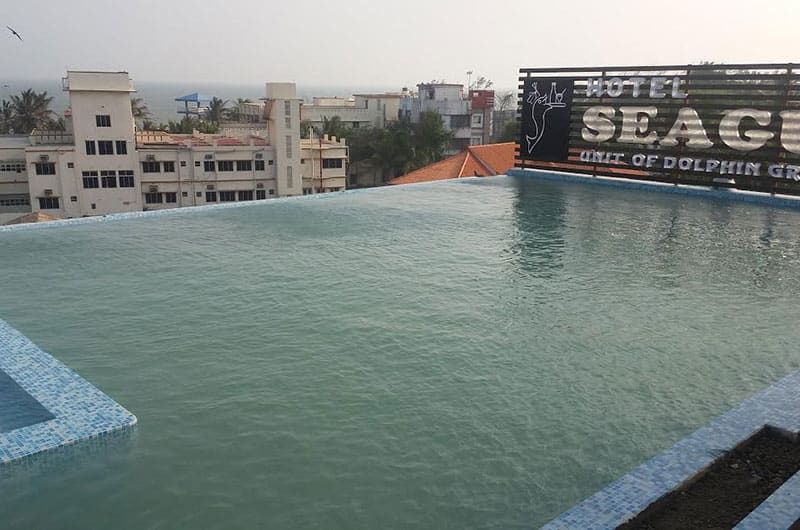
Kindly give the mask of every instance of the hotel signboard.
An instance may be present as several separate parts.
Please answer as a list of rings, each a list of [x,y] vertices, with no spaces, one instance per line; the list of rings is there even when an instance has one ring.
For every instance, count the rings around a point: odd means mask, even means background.
[[[760,64],[756,65],[723,65],[522,69],[520,79],[520,134],[517,167],[545,169],[688,184],[709,184],[762,191],[800,194],[800,71],[791,65]]]

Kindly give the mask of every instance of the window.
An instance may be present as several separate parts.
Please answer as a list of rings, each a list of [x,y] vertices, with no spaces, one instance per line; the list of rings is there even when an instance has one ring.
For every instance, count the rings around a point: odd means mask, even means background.
[[[168,203],[177,203],[177,193],[175,192],[168,192],[164,194],[165,196],[165,202]]]
[[[233,191],[220,191],[219,194],[219,198],[220,202],[231,202],[236,200],[235,197],[235,192]]]
[[[115,142],[116,146],[116,154],[119,155],[123,155],[127,154],[127,145],[126,141],[119,141],[119,140]]]
[[[74,163],[70,162],[68,164],[67,162],[67,167],[70,168],[74,168]]]
[[[262,190],[256,190],[256,199],[258,200],[262,200],[266,199],[266,190],[260,189]]]
[[[111,124],[110,115],[96,115],[96,123],[97,127],[111,127]]]
[[[182,197],[188,197],[188,192],[184,191],[182,193]]]
[[[215,170],[215,165],[214,161],[204,161],[203,164],[205,173],[206,172],[214,172]],[[199,165],[199,161],[195,163]]]
[[[195,161],[194,163],[195,167],[200,167],[201,164],[200,161]]]
[[[10,198],[4,198],[0,199],[0,207],[23,206],[30,206],[30,199],[27,197],[12,197]]]
[[[272,166],[274,163],[274,161],[273,160],[269,160],[268,163],[268,165]]]
[[[284,106],[285,116],[291,116],[291,101],[284,101]]]
[[[98,147],[98,151],[100,155],[114,155],[113,143],[114,142],[110,141],[99,140],[97,143]]]
[[[163,172],[168,173],[174,173],[175,171],[175,165],[174,161],[165,161],[161,164],[163,164]]]
[[[472,116],[472,127],[482,127],[483,123],[483,116],[480,114],[475,114],[473,115]]]
[[[145,193],[145,204],[159,204],[163,202],[163,195],[160,193]]]
[[[142,163],[142,169],[144,173],[156,173],[160,172],[160,163],[156,161],[146,161]]]
[[[258,171],[265,171],[265,165],[264,160],[256,160],[255,163],[255,170]]]
[[[82,173],[83,189],[92,189],[99,188],[98,171],[84,171]]]
[[[239,191],[238,194],[238,200],[241,201],[252,201],[253,199],[253,192],[252,190],[248,190],[246,191]]]
[[[292,166],[287,166],[287,186],[291,188],[292,186],[293,188],[293,175]]]
[[[217,202],[217,195],[215,191],[207,191],[205,195],[206,199],[206,202]],[[198,192],[198,196],[199,194],[201,192]]]
[[[323,159],[323,168],[331,169],[332,168],[342,168],[343,166],[343,160],[341,159]]]
[[[134,174],[132,170],[119,170],[119,188],[134,188]]]
[[[240,160],[236,161],[236,170],[239,171],[251,171],[252,169],[252,161],[248,160]]]
[[[270,189],[269,191],[269,195],[275,195],[275,191],[274,189]]]
[[[187,162],[185,161],[180,161],[180,167],[185,167],[187,166]]]
[[[287,159],[291,159],[292,157],[292,138],[289,134],[286,137],[286,155]]]
[[[55,163],[49,162],[41,162],[39,163],[35,163],[36,173],[38,175],[55,175],[56,173],[55,167]]]
[[[291,119],[290,117],[286,117],[285,120],[285,127],[288,128],[286,129],[291,128]]]
[[[450,118],[450,128],[453,129],[468,127],[470,126],[470,115],[451,115]]]
[[[70,199],[71,202],[77,202],[78,198],[77,196],[71,196]]]
[[[220,172],[228,172],[233,171],[234,166],[234,162],[232,161],[218,161],[217,164],[217,170]]]
[[[59,198],[55,197],[41,197],[37,199],[39,200],[39,205],[40,209],[60,209],[59,202]]]
[[[101,186],[104,188],[116,188],[117,186],[116,171],[100,171],[101,181]]]
[[[0,163],[0,172],[10,172],[21,173],[25,171],[25,164],[24,160],[19,162],[12,162]]]
[[[307,159],[301,159],[301,164],[305,164],[306,160]]]
[[[86,154],[89,155],[95,155],[96,153],[96,144],[94,140],[86,140],[85,143]]]
[[[202,192],[198,191],[197,193],[196,191],[196,197],[200,198],[201,196],[202,198]]]

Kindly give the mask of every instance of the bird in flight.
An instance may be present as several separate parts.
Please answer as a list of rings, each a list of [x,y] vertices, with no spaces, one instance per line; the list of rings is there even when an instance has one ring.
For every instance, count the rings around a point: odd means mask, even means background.
[[[9,31],[21,41],[23,40],[19,33],[15,30],[9,26],[6,26]]]

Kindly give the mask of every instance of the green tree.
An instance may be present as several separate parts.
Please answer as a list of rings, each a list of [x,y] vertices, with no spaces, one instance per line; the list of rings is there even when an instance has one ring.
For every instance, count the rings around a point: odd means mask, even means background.
[[[310,133],[312,128],[312,124],[311,121],[307,120],[302,120],[300,124],[300,130],[301,138],[309,138]]]
[[[415,125],[413,133],[413,154],[412,165],[419,167],[435,162],[443,158],[445,149],[452,137],[452,133],[445,129],[442,119],[438,112],[425,112],[420,114],[419,122]]]
[[[226,115],[226,107],[228,103],[228,100],[223,100],[217,97],[213,97],[209,103],[207,112],[206,113],[206,120],[217,126]]]
[[[0,134],[8,134],[13,127],[13,121],[14,115],[12,103],[4,99],[0,103]]]
[[[499,143],[506,142],[518,142],[520,135],[520,123],[517,119],[512,119],[506,123],[501,134],[497,137],[496,141]]]
[[[143,99],[139,97],[131,98],[131,109],[134,120],[139,121],[144,121],[149,119],[151,114],[148,107],[145,103]]]
[[[10,100],[13,116],[11,122],[13,131],[17,134],[28,134],[35,129],[46,129],[51,127],[55,124],[53,118],[54,114],[50,107],[53,98],[47,95],[46,91],[39,93],[31,89],[27,89],[19,94],[10,96]]]
[[[329,119],[327,117],[323,118],[322,134],[325,134],[329,136],[335,136],[338,138],[345,138],[349,135],[350,128],[344,124],[339,116],[334,116]]]

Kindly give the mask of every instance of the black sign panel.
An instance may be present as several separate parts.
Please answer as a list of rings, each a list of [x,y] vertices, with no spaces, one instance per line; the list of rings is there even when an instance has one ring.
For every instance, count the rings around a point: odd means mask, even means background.
[[[572,103],[574,79],[556,78],[527,78],[522,97],[520,152],[520,158],[549,161],[562,161],[567,159],[569,150],[570,119]]]

